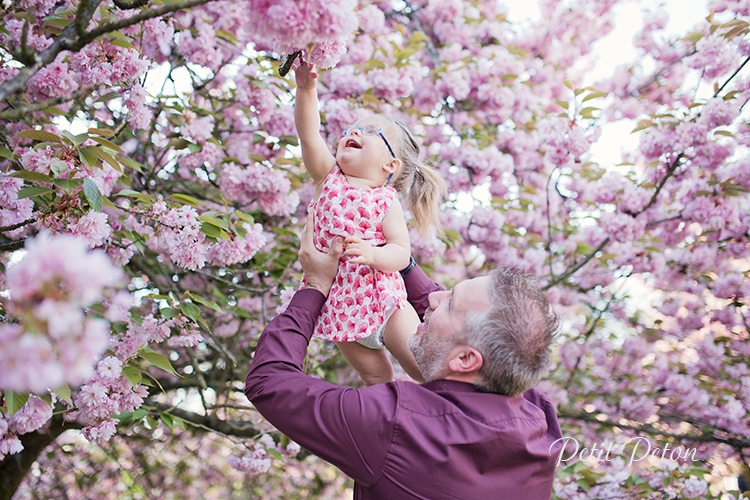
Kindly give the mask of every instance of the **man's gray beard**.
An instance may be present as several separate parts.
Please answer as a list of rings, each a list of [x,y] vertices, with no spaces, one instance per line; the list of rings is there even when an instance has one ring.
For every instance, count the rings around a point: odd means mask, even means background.
[[[416,335],[410,336],[407,340],[407,345],[414,357],[423,377],[427,382],[444,378],[446,374],[441,372],[443,369],[443,363],[453,346],[453,343],[447,340],[442,340],[435,342],[429,342],[425,331],[419,339]]]

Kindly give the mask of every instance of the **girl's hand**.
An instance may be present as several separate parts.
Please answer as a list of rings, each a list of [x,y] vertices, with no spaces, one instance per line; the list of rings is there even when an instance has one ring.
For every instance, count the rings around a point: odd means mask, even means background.
[[[346,257],[351,257],[351,262],[362,264],[373,266],[375,261],[375,250],[373,246],[358,237],[348,237],[345,241],[345,250],[343,254]]]
[[[298,89],[307,90],[315,89],[318,76],[315,65],[304,62],[303,61],[295,71],[295,79]]]

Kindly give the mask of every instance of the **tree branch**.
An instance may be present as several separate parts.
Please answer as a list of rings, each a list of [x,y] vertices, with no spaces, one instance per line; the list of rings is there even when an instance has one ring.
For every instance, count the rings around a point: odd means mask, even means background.
[[[34,218],[30,218],[21,222],[14,224],[6,226],[0,226],[0,232],[6,232],[11,231],[32,223],[36,221],[36,219]]]
[[[107,33],[113,32],[139,23],[146,20],[162,16],[169,13],[208,3],[216,0],[187,0],[181,3],[169,4],[157,9],[147,10],[129,18],[102,25],[76,38],[78,21],[73,23],[66,27],[50,46],[35,58],[35,62],[20,70],[16,76],[0,85],[0,102],[5,100],[10,96],[18,92],[25,90],[27,82],[43,67],[53,62],[57,55],[63,50],[78,51],[97,38]],[[82,13],[81,22],[85,19]]]
[[[129,10],[137,8],[144,6],[148,4],[149,0],[113,0],[114,5],[118,7],[119,9],[124,10]]]
[[[156,407],[160,412],[164,412],[176,417],[195,427],[208,431],[220,433],[225,436],[229,436],[249,438],[255,438],[262,432],[246,421],[230,420],[223,420],[219,418],[214,414],[208,415],[202,415],[173,406],[149,401],[146,405]]]
[[[52,106],[80,98],[91,94],[92,89],[88,87],[82,88],[66,96],[55,97],[47,100],[26,105],[0,112],[0,120],[7,120],[9,121],[16,120],[31,112],[43,110]]]

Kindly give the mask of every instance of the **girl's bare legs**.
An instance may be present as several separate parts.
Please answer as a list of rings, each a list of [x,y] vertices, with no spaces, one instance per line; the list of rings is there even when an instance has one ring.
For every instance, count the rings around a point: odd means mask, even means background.
[[[421,383],[425,381],[412,354],[407,345],[407,340],[411,335],[415,333],[420,321],[418,315],[411,305],[407,303],[404,308],[395,310],[388,320],[384,335],[384,343],[389,351],[398,361],[401,366],[411,378]]]
[[[337,346],[347,361],[358,373],[367,386],[392,381],[394,376],[393,368],[386,352],[384,349],[371,349],[356,342],[336,342]]]

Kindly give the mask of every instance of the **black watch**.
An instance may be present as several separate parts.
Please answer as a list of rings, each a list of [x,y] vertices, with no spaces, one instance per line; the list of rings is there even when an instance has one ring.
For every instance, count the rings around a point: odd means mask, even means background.
[[[416,262],[412,256],[410,256],[410,260],[407,266],[403,269],[399,271],[402,277],[405,278],[410,271],[416,266]]]

